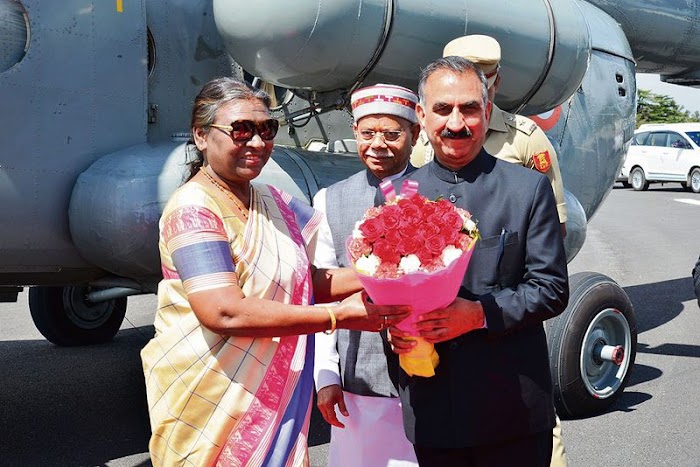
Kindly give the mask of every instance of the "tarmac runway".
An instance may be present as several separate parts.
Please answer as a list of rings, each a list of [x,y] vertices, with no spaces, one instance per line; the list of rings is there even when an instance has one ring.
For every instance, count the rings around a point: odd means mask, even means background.
[[[676,183],[663,186],[652,185],[646,193],[616,187],[589,224],[587,240],[582,252],[569,264],[569,272],[596,271],[614,278],[625,290],[634,305],[639,327],[638,352],[630,383],[620,399],[605,413],[594,417],[563,421],[565,443],[571,467],[610,466],[700,466],[700,311],[693,293],[690,271],[700,252],[700,195],[682,191]],[[149,429],[139,351],[153,334],[154,296],[130,297],[127,318],[115,339],[106,345],[72,348],[59,348],[45,341],[32,324],[24,292],[17,303],[0,303],[0,402],[0,466],[150,466],[147,449]],[[310,438],[312,466],[325,467],[329,432],[315,412]]]

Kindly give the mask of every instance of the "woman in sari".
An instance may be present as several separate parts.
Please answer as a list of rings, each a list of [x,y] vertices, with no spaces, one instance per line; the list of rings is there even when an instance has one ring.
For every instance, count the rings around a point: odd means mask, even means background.
[[[311,265],[320,215],[308,205],[271,186],[251,185],[270,157],[279,123],[270,116],[268,94],[228,77],[207,82],[195,100],[191,125],[198,156],[191,164],[190,179],[170,197],[160,221],[160,250],[163,278],[158,290],[158,309],[155,320],[156,335],[142,351],[152,435],[149,445],[153,465],[308,465],[307,440],[312,394],[313,333],[340,328],[377,331],[399,322],[409,314],[406,307],[375,306],[367,302],[351,269],[315,270]],[[332,307],[313,307],[312,291],[320,302],[343,301]]]

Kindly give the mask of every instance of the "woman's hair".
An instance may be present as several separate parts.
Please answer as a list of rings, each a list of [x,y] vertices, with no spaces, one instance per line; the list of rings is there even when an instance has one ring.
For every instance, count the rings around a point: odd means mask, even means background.
[[[213,122],[219,109],[228,102],[238,100],[260,100],[269,110],[271,103],[271,99],[268,93],[262,90],[254,88],[247,83],[228,77],[220,77],[212,80],[205,84],[194,100],[191,118],[191,129],[193,133],[198,128],[208,129]],[[186,153],[188,157],[189,173],[186,180],[191,179],[203,165],[204,161],[203,155],[191,141],[187,146]],[[190,159],[190,149],[194,150],[194,157]]]

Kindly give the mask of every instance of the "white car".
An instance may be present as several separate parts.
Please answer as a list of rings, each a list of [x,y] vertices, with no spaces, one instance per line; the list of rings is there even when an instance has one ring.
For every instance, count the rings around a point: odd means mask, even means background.
[[[631,186],[636,191],[646,190],[651,182],[679,182],[685,189],[689,189],[696,193],[700,193],[700,123],[675,123],[673,124],[648,124],[642,125],[635,132],[632,143],[629,148],[624,162],[616,181],[622,182],[625,187]]]

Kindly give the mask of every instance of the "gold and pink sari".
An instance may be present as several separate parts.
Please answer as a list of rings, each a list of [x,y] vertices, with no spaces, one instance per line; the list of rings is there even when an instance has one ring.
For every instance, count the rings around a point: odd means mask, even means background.
[[[312,397],[313,338],[302,336],[270,338],[225,337],[214,333],[200,325],[187,300],[188,293],[237,284],[246,295],[291,304],[308,304],[312,302],[309,258],[313,252],[320,215],[306,204],[272,187],[258,185],[253,190],[249,220],[244,225],[217,193],[195,182],[189,182],[176,191],[165,208],[160,223],[160,248],[163,278],[158,290],[158,309],[155,321],[156,335],[141,352],[145,377],[152,433],[149,448],[154,465],[176,465],[287,466],[308,465],[307,438]]]

